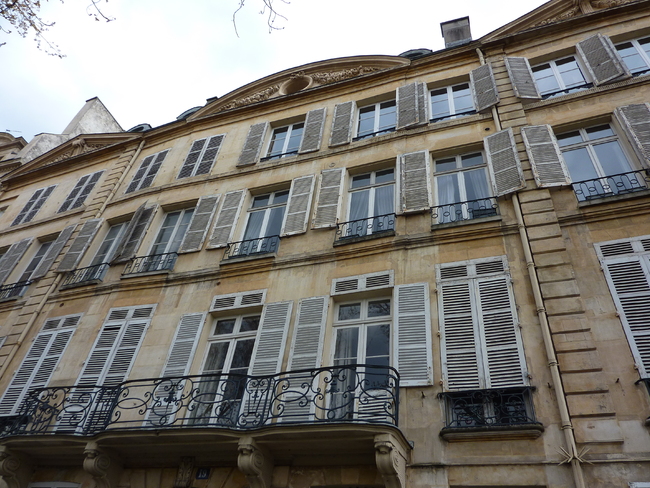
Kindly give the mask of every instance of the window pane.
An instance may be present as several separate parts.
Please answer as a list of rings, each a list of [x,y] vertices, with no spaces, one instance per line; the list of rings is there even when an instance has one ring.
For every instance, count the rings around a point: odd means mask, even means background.
[[[374,357],[382,357],[389,358],[390,340],[390,326],[387,324],[381,324],[383,325],[367,326],[367,333],[366,356],[366,361]]]
[[[264,220],[265,210],[258,211],[249,213],[249,217],[244,235],[243,240],[247,240],[259,238],[261,236],[263,220]]]
[[[441,172],[456,169],[457,167],[456,158],[450,158],[446,159],[436,160],[435,167],[437,172]]]
[[[395,101],[388,102],[381,103],[380,109],[379,122],[378,126],[377,131],[380,131],[394,128],[396,123],[396,114]]]
[[[532,68],[533,73],[539,89],[542,94],[558,91],[560,87],[556,78],[549,64],[545,64]]]
[[[557,136],[557,140],[560,147],[565,147],[574,144],[579,143],[584,141],[579,131],[575,131],[573,132],[566,133]]]
[[[361,136],[373,133],[374,131],[374,125],[375,105],[367,107],[361,109],[359,115],[359,121],[358,132],[357,136]]]
[[[215,373],[220,373],[223,369],[230,342],[217,342],[210,344],[210,347],[203,371],[204,374]]]
[[[471,92],[468,84],[464,84],[453,87],[454,109],[454,113],[460,113],[473,110],[474,107]]]
[[[376,188],[375,196],[374,209],[374,216],[383,215],[389,214],[394,212],[394,185],[389,185]]]
[[[371,318],[373,317],[388,316],[390,315],[390,300],[381,300],[379,301],[372,301],[368,303],[368,317]]]
[[[291,134],[285,152],[290,152],[297,151],[300,145],[304,127],[304,123],[294,124],[292,127]]]
[[[170,253],[177,252],[183,239],[185,235],[194,211],[194,209],[190,209],[185,211],[178,225],[172,242],[168,247],[166,251]]]
[[[445,88],[440,90],[436,90],[431,92],[432,118],[435,119],[441,118],[450,115],[450,110],[447,91]]]
[[[612,141],[610,142],[594,145],[594,149],[605,175],[612,175],[630,172],[631,170],[630,165],[621,148],[618,141]]]
[[[594,179],[598,177],[596,170],[586,148],[579,148],[574,150],[564,151],[562,153],[567,164],[572,181],[577,182]]]
[[[571,57],[556,62],[558,70],[566,88],[584,84],[585,80],[582,74],[575,59]]]
[[[236,319],[226,319],[217,321],[215,328],[214,334],[217,335],[225,334],[229,334],[233,332]]]
[[[281,230],[285,210],[286,206],[281,206],[270,209],[270,214],[266,229],[263,237],[274,236],[279,235]]]
[[[270,201],[271,196],[272,195],[268,194],[267,195],[263,195],[254,197],[252,205],[252,208],[257,208],[261,207],[268,206]]]
[[[368,210],[370,190],[364,190],[362,191],[358,191],[351,193],[350,198],[350,206],[349,221],[364,219],[368,217],[369,208]]]
[[[468,201],[490,198],[490,194],[485,171],[482,167],[481,169],[466,171],[462,173],[465,185],[467,202]]]
[[[339,328],[336,332],[335,352],[334,361],[335,365],[342,365],[353,364],[357,362],[358,350],[358,336],[359,332],[358,328]]]
[[[460,202],[460,193],[458,185],[457,174],[450,174],[436,177],[437,187],[438,204],[443,205]]]
[[[122,223],[111,226],[105,238],[97,252],[92,262],[91,261],[91,266],[97,265],[103,263],[107,261],[109,253],[111,252],[116,240],[125,224]]]
[[[603,126],[593,127],[586,130],[587,136],[589,140],[595,140],[606,137],[613,136],[614,132],[608,124]]]
[[[352,304],[340,305],[338,315],[338,320],[348,320],[359,319],[360,317],[361,304],[359,303]]]
[[[268,155],[271,156],[276,155],[282,153],[287,134],[289,127],[282,127],[274,130],[270,146]]]
[[[369,173],[367,174],[361,175],[357,175],[352,178],[351,188],[357,188],[365,186],[368,186],[370,183],[371,174]]]
[[[394,180],[394,169],[390,169],[386,170],[378,171],[376,173],[375,179],[375,183],[378,184],[395,181]]]
[[[290,190],[285,190],[283,191],[278,191],[273,194],[272,204],[277,204],[286,203],[288,199],[289,191]]]
[[[647,66],[645,62],[637,50],[630,42],[616,46],[617,51],[630,71],[633,73],[645,70]]]
[[[260,320],[260,316],[253,316],[249,317],[243,317],[240,328],[240,332],[253,331],[258,330]]]
[[[461,156],[461,165],[465,168],[483,164],[483,159],[481,153],[472,154]]]
[[[252,355],[255,339],[247,339],[243,340],[238,340],[236,343],[231,365],[230,372],[235,372],[241,374],[246,374]]]

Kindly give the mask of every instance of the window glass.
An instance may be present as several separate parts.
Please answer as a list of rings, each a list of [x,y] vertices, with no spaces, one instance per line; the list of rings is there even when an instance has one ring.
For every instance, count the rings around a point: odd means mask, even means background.
[[[384,102],[376,103],[368,106],[362,107],[359,110],[356,140],[367,138],[394,131],[396,123],[396,104],[395,100],[391,100]]]
[[[468,83],[464,83],[430,91],[431,113],[431,121],[435,122],[476,113],[470,87]]]
[[[279,158],[290,155],[296,154],[300,146],[302,139],[304,128],[304,123],[301,122],[284,127],[274,129],[267,154],[266,160]]]
[[[394,229],[395,196],[394,191],[394,168],[384,169],[359,175],[354,175],[351,179],[349,195],[348,221],[341,225],[339,233],[340,238],[363,236],[378,232]]]
[[[546,98],[588,88],[591,86],[587,81],[575,57],[571,56],[557,60],[554,60],[531,68],[539,90],[543,97]]]

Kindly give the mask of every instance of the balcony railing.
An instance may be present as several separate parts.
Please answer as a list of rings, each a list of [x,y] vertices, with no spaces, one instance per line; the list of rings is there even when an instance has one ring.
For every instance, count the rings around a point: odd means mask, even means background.
[[[337,230],[335,236],[335,242],[351,238],[367,236],[384,232],[394,230],[395,226],[395,213],[381,215],[337,224]]]
[[[62,282],[62,286],[86,283],[87,282],[92,282],[101,281],[109,268],[110,266],[108,262],[95,265],[77,269],[67,274]]]
[[[279,246],[280,240],[280,235],[273,235],[275,236],[270,236],[230,243],[227,245],[224,257],[224,259],[243,257],[253,255],[258,255],[276,252]]]
[[[23,294],[31,283],[31,281],[22,281],[2,286],[0,286],[0,300],[18,297],[22,296]]]
[[[137,257],[133,258],[127,263],[122,275],[143,273],[156,271],[169,270],[173,269],[175,263],[178,256],[174,251],[173,253],[168,253]]]
[[[544,94],[542,94],[542,100],[544,100],[555,97],[560,96],[571,93],[588,89],[593,87],[593,83],[587,83],[580,85]]]
[[[152,430],[209,427],[247,430],[274,425],[325,423],[329,422],[372,423],[397,425],[399,397],[399,375],[394,368],[365,365],[350,365],[280,373],[276,375],[258,377],[230,374],[171,377],[128,381],[115,386],[80,386],[41,388],[31,391],[21,405],[18,415],[7,418],[0,436],[62,434],[87,436],[110,430]]]
[[[484,217],[494,216],[498,214],[498,207],[496,197],[473,200],[464,202],[454,203],[436,206],[431,208],[431,213],[432,225],[469,220]]]
[[[453,114],[450,114],[438,117],[432,118],[430,119],[430,123],[433,123],[446,120],[450,120],[466,116],[473,115],[477,113],[476,110],[473,109]]]
[[[647,189],[650,183],[650,177],[646,170],[638,170],[624,173],[606,176],[599,178],[572,183],[576,195],[579,201],[584,201],[592,199],[625,194],[641,190]]]
[[[279,159],[290,156],[296,155],[298,154],[298,150],[293,150],[295,151],[290,151],[285,153],[281,153],[267,156],[260,159],[261,162],[270,161],[270,160]]]
[[[357,141],[370,138],[389,133],[393,132],[396,130],[395,126],[391,127],[388,127],[375,132],[362,134],[357,136],[353,138],[353,141]]]

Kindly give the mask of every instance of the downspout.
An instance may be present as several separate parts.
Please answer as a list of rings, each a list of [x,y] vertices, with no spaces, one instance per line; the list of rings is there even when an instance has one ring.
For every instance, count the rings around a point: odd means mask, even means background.
[[[513,192],[512,200],[517,220],[520,238],[526,261],[527,267],[543,338],[549,368],[551,372],[553,387],[556,393],[561,422],[561,428],[563,432],[568,450],[567,454],[570,460],[574,482],[576,488],[586,488],[573,428],[570,417],[566,397],[561,379],[558,360],[556,356],[544,301],[541,290],[525,225],[517,192]],[[492,113],[497,132],[502,130],[498,112],[496,106],[492,106]],[[475,48],[481,64],[485,64],[485,57],[479,48]]]

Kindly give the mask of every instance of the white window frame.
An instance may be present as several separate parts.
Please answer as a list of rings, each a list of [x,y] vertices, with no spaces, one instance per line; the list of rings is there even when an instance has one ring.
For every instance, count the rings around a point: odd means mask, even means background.
[[[173,228],[172,233],[164,246],[164,251],[162,252],[155,253],[156,255],[165,254],[172,252],[177,252],[178,248],[174,251],[170,251],[172,244],[177,241],[179,249],[191,221],[191,216],[195,212],[195,207],[178,210],[170,211],[164,214],[163,219],[158,230],[155,240],[152,244],[148,255],[150,256],[154,255],[154,248],[162,244],[162,243],[158,241],[163,231],[165,223],[170,216],[176,213],[179,213],[179,217]],[[191,214],[184,226],[182,225],[186,215],[191,212]],[[179,239],[177,239],[181,231],[182,233]]]
[[[94,266],[102,264],[109,264],[121,241],[124,237],[125,232],[130,221],[124,221],[110,226],[90,263],[89,266]],[[110,233],[113,228],[118,229],[118,230],[106,252],[104,254],[104,258],[100,261],[98,261],[99,253]]]
[[[366,219],[369,220],[379,216],[374,212],[377,189],[393,185],[393,210],[387,214],[379,214],[382,215],[395,215],[395,210],[397,206],[397,194],[396,167],[389,167],[361,173],[349,175],[347,198],[346,221],[348,223]],[[352,195],[355,193],[369,190],[367,216],[361,219],[351,219],[352,203]],[[377,173],[381,173],[389,170],[393,170],[393,180],[376,184]],[[395,226],[395,220],[393,217],[391,226],[390,218],[387,228],[374,229],[374,225],[369,227],[364,235],[368,235],[387,230],[394,230]],[[367,175],[370,175],[370,184],[354,188],[352,187],[354,178]]]
[[[466,82],[444,87],[434,88],[429,90],[429,102],[431,110],[431,118],[430,122],[435,122],[454,119],[470,115],[477,113],[473,98],[471,87],[469,82]],[[433,110],[433,93],[442,91],[446,91],[447,100],[450,114],[436,118]],[[456,109],[456,98],[454,95],[454,90],[464,86],[466,86],[469,93],[469,98],[473,109],[465,111],[459,113]]]
[[[535,65],[531,67],[532,74],[539,91],[542,98],[548,98],[586,89],[592,85],[592,82],[588,74],[588,70],[583,66],[579,58],[575,53],[570,55],[566,56]],[[585,83],[568,86],[567,85],[557,64],[570,59],[570,58],[576,63]],[[557,84],[558,84],[559,89],[555,91],[549,91],[543,92],[537,77],[535,75],[535,70],[546,65],[549,66]]]
[[[627,67],[634,76],[639,76],[648,73],[650,70],[650,53],[646,52],[644,48],[640,44],[641,41],[647,41],[648,44],[650,44],[650,37],[645,37],[643,38],[630,40],[621,42],[615,45],[615,47],[620,56]],[[630,43],[634,49],[635,49],[636,53],[646,65],[645,69],[636,69],[633,71],[631,67],[627,65],[625,59],[622,55],[620,50],[622,49],[624,44]]]
[[[266,156],[261,160],[265,161],[283,158],[289,156],[297,155],[303,139],[306,127],[305,124],[305,120],[287,125],[273,128],[266,153]],[[276,135],[286,129],[286,136],[282,145],[282,148],[280,152],[272,152]],[[299,129],[301,129],[300,139],[297,143],[295,149],[288,150],[289,149],[289,143],[293,136],[294,131]]]
[[[396,98],[361,106],[357,108],[355,121],[356,121],[354,132],[354,141],[370,138],[395,131],[397,124],[397,103]],[[382,128],[379,125],[381,117],[381,113],[382,105],[393,103],[395,118],[393,125]],[[363,111],[373,107],[373,132],[363,134],[359,134],[361,117]]]
[[[240,242],[252,240],[258,240],[252,247],[240,248],[240,255],[246,255],[257,252],[259,248],[263,248],[264,243],[263,239],[276,236],[279,243],[282,225],[278,234],[266,235],[271,213],[274,208],[285,207],[283,214],[282,223],[286,215],[287,207],[289,201],[290,189],[284,189],[252,196],[251,202],[247,212],[246,221],[241,234]],[[260,212],[264,212],[264,216],[257,237],[245,237],[252,214]],[[261,198],[269,195],[269,204],[258,207],[254,207],[256,199]],[[280,203],[275,203],[277,193],[286,193],[286,200]]]

